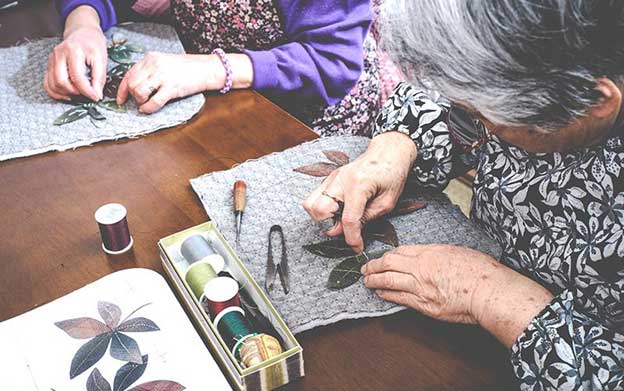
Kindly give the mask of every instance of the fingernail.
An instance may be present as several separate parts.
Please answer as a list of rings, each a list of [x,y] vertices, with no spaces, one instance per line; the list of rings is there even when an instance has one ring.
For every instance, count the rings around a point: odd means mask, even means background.
[[[364,277],[363,281],[365,286],[366,285],[367,285],[369,277],[367,276],[365,277]]]
[[[362,266],[360,270],[361,274],[365,274],[366,272],[367,265],[366,264]]]

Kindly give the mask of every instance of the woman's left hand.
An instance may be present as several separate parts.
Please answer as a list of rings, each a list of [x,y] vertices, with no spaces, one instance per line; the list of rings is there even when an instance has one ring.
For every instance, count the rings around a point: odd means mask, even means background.
[[[139,106],[139,111],[143,113],[152,113],[157,111],[171,100],[184,97],[204,91],[219,90],[226,84],[226,73],[225,68],[219,57],[213,54],[209,55],[191,54],[174,54],[154,52],[149,52],[127,72],[119,86],[117,97],[117,103],[122,104],[127,100],[128,95],[132,95]],[[243,54],[230,54],[229,56],[235,76],[234,83],[234,88],[245,88],[250,86],[253,79],[253,71],[250,60]]]
[[[374,290],[383,299],[412,308],[432,318],[451,322],[479,324],[491,332],[509,347],[534,318],[552,300],[552,294],[535,282],[504,266],[488,255],[481,252],[462,247],[447,245],[414,245],[400,247],[387,253],[379,259],[372,260],[362,267],[365,285]]]

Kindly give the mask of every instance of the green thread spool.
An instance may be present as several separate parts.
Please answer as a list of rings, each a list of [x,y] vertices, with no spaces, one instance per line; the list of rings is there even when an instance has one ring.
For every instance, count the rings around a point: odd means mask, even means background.
[[[187,270],[185,275],[185,279],[194,295],[199,300],[201,300],[204,290],[205,285],[210,281],[217,277],[217,274],[211,264],[206,261],[201,261],[192,264]]]
[[[240,345],[248,338],[257,335],[252,326],[245,316],[244,311],[239,307],[233,307],[235,306],[226,308],[215,317],[214,322],[215,326],[218,330],[222,338],[236,359],[240,362]]]

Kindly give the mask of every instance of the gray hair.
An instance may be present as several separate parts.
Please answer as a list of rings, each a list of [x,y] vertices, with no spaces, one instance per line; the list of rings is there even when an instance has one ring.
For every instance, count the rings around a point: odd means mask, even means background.
[[[385,0],[381,16],[382,45],[409,79],[438,90],[449,100],[467,103],[495,123],[510,125],[535,125],[547,130],[555,130],[584,115],[591,106],[597,103],[601,96],[596,87],[599,78],[608,77],[617,82],[624,78],[624,1],[620,0]]]

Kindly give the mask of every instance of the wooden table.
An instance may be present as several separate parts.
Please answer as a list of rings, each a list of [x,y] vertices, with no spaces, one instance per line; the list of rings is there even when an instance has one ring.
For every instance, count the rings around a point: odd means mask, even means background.
[[[160,238],[206,221],[207,217],[189,184],[189,179],[211,171],[224,169],[235,163],[285,149],[316,137],[308,128],[255,92],[233,92],[221,97],[209,96],[201,113],[188,124],[137,139],[103,143],[66,152],[46,154],[0,163],[0,202],[3,220],[0,226],[0,320],[8,319],[66,294],[114,271],[132,267],[150,268],[162,272],[156,244]],[[298,337],[304,348],[307,377],[284,389],[313,391],[502,390],[515,389],[507,352],[490,336],[475,327],[447,324],[427,319],[412,311],[377,319],[347,321],[302,333]],[[52,35],[57,32],[56,16],[49,1],[36,1],[28,6],[0,13],[0,45],[6,46],[32,38]],[[99,234],[92,215],[98,206],[111,201],[122,202],[128,209],[131,228],[135,241],[132,253],[117,257],[108,256],[101,250]]]

